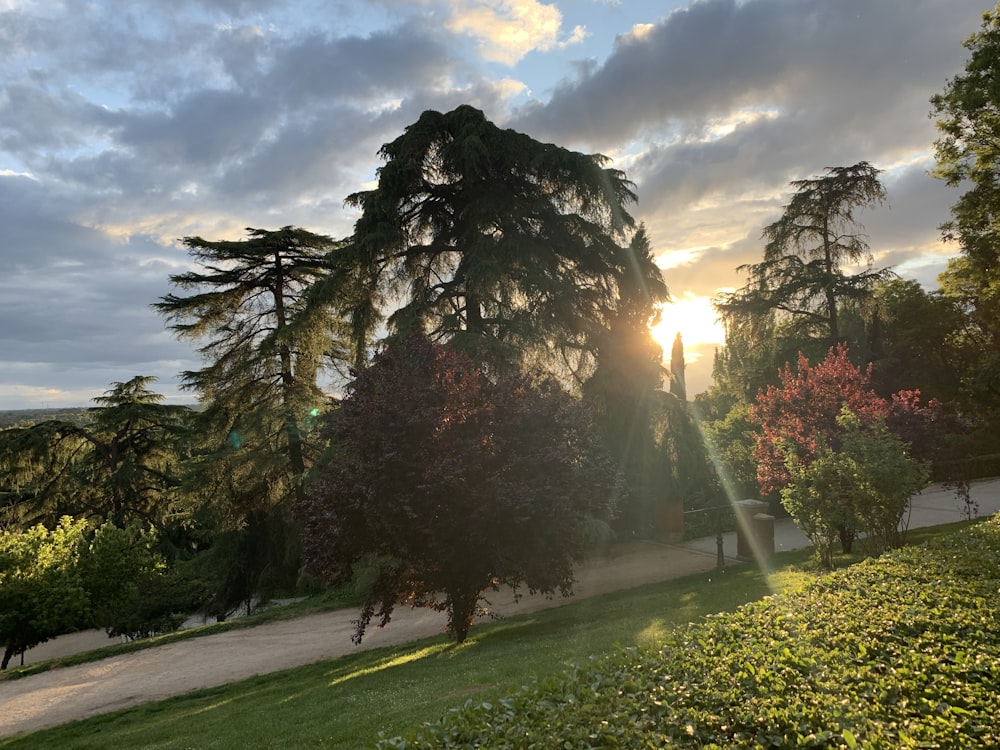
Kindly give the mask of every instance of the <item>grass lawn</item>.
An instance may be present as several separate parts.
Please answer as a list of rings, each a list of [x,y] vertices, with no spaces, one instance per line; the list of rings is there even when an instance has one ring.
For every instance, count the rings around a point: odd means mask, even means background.
[[[800,586],[815,575],[811,549],[776,555],[770,576],[748,564],[574,602],[562,606],[475,627],[464,644],[457,646],[439,636],[396,647],[379,649],[224,686],[0,742],[0,748],[272,748],[362,748],[380,734],[397,735],[409,727],[440,718],[449,708],[499,698],[538,678],[562,671],[567,666],[629,646],[653,648],[671,626],[697,620],[707,614],[728,611],[769,594]],[[954,526],[910,532],[911,543],[949,532]]]

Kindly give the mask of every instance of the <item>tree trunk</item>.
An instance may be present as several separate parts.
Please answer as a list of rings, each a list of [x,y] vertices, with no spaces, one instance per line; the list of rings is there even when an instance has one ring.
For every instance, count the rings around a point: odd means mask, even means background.
[[[853,528],[846,525],[843,525],[838,528],[838,536],[840,540],[842,552],[848,554],[852,552],[853,545],[856,535],[856,529]]]
[[[839,341],[839,327],[837,301],[834,286],[834,276],[837,265],[831,246],[830,231],[828,218],[824,217],[823,222],[824,268],[826,277],[825,286],[825,292],[828,314],[830,334],[830,346],[836,345]]]
[[[278,348],[281,372],[282,393],[285,427],[288,443],[289,462],[293,475],[295,497],[299,504],[304,503],[306,498],[302,482],[305,472],[305,464],[298,416],[294,411],[295,406],[292,394],[295,384],[291,349],[287,344],[279,340]],[[275,264],[276,278],[273,291],[275,310],[275,326],[279,337],[288,324],[284,296],[284,279],[282,259],[280,251],[275,251]]]
[[[16,646],[9,644],[6,647],[4,655],[2,661],[0,664],[0,671],[7,669],[10,660],[15,653]]]
[[[478,296],[466,291],[466,330],[471,333],[482,335],[484,331],[484,325],[481,306]]]
[[[448,628],[453,634],[457,643],[463,643],[472,625],[479,599],[479,591],[472,594],[449,592],[449,617]]]

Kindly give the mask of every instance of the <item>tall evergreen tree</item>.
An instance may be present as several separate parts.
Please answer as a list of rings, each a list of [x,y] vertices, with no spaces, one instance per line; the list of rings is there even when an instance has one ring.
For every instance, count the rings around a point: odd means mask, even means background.
[[[658,320],[660,303],[668,295],[662,273],[653,260],[650,244],[644,228],[640,227],[629,244],[630,262],[623,267],[618,282],[619,295],[605,325],[595,339],[595,369],[583,384],[583,394],[595,411],[597,424],[604,438],[608,453],[617,460],[625,481],[623,488],[625,495],[619,502],[618,529],[630,533],[648,525],[652,507],[664,500],[664,467],[660,465],[653,426],[657,407],[656,391],[661,387],[664,374],[662,349],[651,335],[651,328]]]
[[[183,373],[184,387],[197,393],[204,406],[200,421],[207,441],[191,475],[196,496],[216,498],[216,511],[231,530],[230,551],[235,559],[230,561],[221,608],[249,599],[264,569],[292,571],[297,565],[295,533],[291,527],[290,500],[305,498],[302,483],[317,451],[310,427],[326,400],[316,381],[328,355],[338,350],[338,317],[332,313],[332,305],[306,304],[310,288],[330,274],[329,254],[340,246],[332,238],[290,226],[276,230],[248,229],[248,239],[237,241],[209,241],[196,236],[183,239],[199,269],[170,277],[174,286],[195,291],[186,297],[170,293],[153,306],[167,318],[178,337],[205,343],[199,349],[207,364],[201,369]]]
[[[872,269],[872,256],[863,229],[855,218],[855,210],[881,205],[886,197],[877,169],[864,161],[852,166],[829,168],[824,176],[791,182],[795,191],[781,218],[764,229],[765,248],[762,262],[739,267],[750,275],[747,284],[733,293],[723,296],[716,306],[725,321],[731,325],[742,319],[753,323],[770,321],[774,315],[777,323],[787,322],[786,334],[802,341],[814,341],[828,347],[843,339],[838,315],[840,306],[847,302],[872,308],[875,300],[874,290],[879,283],[894,276],[890,269]],[[865,262],[866,268],[852,275],[844,271],[844,265]]]
[[[398,138],[380,149],[385,162],[378,172],[378,187],[349,196],[348,203],[362,210],[348,250],[339,256],[356,270],[343,276],[357,282],[353,293],[337,287],[337,296],[357,300],[351,316],[356,336],[370,333],[391,304],[402,302],[387,320],[392,331],[424,330],[435,339],[445,339],[495,369],[518,364],[526,357],[547,357],[550,363],[560,358],[576,369],[584,352],[590,350],[613,309],[629,254],[620,244],[635,223],[625,208],[636,198],[623,172],[608,168],[605,156],[576,153],[494,125],[478,110],[466,105],[447,113],[427,111]]]
[[[676,335],[672,346],[670,364],[670,392],[683,402],[687,401],[685,374],[685,367],[684,350],[682,337],[680,331]]]

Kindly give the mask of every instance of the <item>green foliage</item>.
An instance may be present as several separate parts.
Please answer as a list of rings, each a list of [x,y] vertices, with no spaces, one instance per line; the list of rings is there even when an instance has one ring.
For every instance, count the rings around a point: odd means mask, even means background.
[[[929,465],[910,457],[907,445],[889,430],[884,422],[878,421],[870,425],[863,425],[857,416],[844,409],[837,423],[845,430],[840,451],[837,457],[841,474],[853,484],[853,504],[858,520],[857,527],[864,531],[870,555],[879,555],[887,549],[901,546],[903,542],[901,524],[912,497],[927,485],[930,475]]]
[[[782,490],[782,502],[814,542],[824,564],[830,565],[830,543],[838,536],[845,551],[850,551],[857,530],[865,530],[876,552],[901,541],[893,530],[900,520],[908,498],[929,479],[929,467],[912,463],[906,451],[920,449],[920,457],[929,457],[946,421],[938,403],[921,406],[918,392],[901,391],[888,400],[880,398],[870,386],[871,366],[863,370],[851,364],[846,344],[830,349],[825,359],[813,366],[801,355],[796,373],[788,365],[780,371],[781,387],[772,386],[760,393],[750,412],[750,419],[761,426],[755,454],[758,478],[764,491]]]
[[[489,701],[510,694],[539,675],[553,675],[590,654],[607,654],[622,646],[654,647],[668,630],[711,613],[723,611],[774,592],[801,585],[813,576],[801,567],[808,555],[798,551],[778,554],[768,576],[754,566],[738,566],[721,573],[715,571],[582,599],[476,626],[461,647],[437,636],[402,645],[361,651],[343,657],[190,694],[0,742],[1,748],[59,748],[67,750],[108,750],[112,748],[178,750],[210,744],[218,750],[241,750],[247,747],[299,748],[312,746],[348,750],[364,747],[381,733],[394,735],[438,717],[470,698]],[[264,616],[290,613],[312,599],[258,615],[112,647],[117,651],[238,627]]]
[[[86,519],[72,519],[66,515],[52,531],[39,524],[23,532],[0,533],[0,641],[5,645],[4,668],[11,657],[59,635],[94,626],[105,628],[109,635],[124,635],[135,638],[176,629],[195,603],[191,584],[168,567],[156,548],[159,536],[151,529],[142,529],[137,523],[123,530],[109,521],[92,530]]]
[[[90,603],[82,572],[78,563],[85,541],[87,522],[64,517],[52,532],[41,525],[34,526],[23,533],[0,531],[0,642],[5,647],[0,669],[6,669],[11,657],[61,634],[77,630],[87,625],[91,614]]]
[[[997,606],[997,584],[1000,579],[1000,520],[962,530],[932,548],[910,547],[827,576],[800,590],[780,595],[669,633],[658,652],[627,650],[532,685],[509,697],[468,705],[403,736],[374,742],[376,748],[601,748],[676,747],[705,748],[868,748],[872,750],[927,747],[994,747],[1000,743],[1000,697],[994,680],[1000,665],[1000,610]]]
[[[93,399],[97,405],[89,410],[89,421],[83,426],[76,423],[51,420],[24,427],[0,431],[0,492],[7,489],[6,521],[20,529],[39,521],[53,525],[61,515],[99,519],[109,518],[122,527],[134,521],[164,529],[173,523],[168,491],[178,484],[177,465],[183,450],[179,442],[184,424],[190,413],[189,408],[161,404],[162,396],[148,389],[154,378],[138,375],[128,381],[112,383],[105,395]]]
[[[649,328],[659,320],[658,301],[667,296],[662,274],[654,262],[645,229],[640,227],[628,247],[635,260],[625,266],[619,285],[619,294],[605,328],[596,335],[595,368],[582,387],[583,397],[595,412],[595,423],[609,455],[616,460],[624,479],[615,525],[617,532],[625,536],[648,532],[650,525],[655,523],[654,508],[662,504],[672,491],[663,483],[670,466],[659,451],[656,425],[662,410],[658,390],[663,380],[663,350],[652,336]]]
[[[785,458],[792,479],[781,491],[782,503],[813,544],[825,567],[833,568],[832,546],[841,528],[854,528],[863,531],[870,552],[875,555],[902,544],[900,524],[905,514],[910,497],[925,486],[929,478],[929,466],[910,458],[904,443],[888,431],[882,420],[866,426],[845,405],[836,423],[844,430],[839,450],[834,450],[827,445],[819,445],[815,456],[808,462],[800,461],[792,450]]]
[[[750,420],[750,406],[743,403],[737,403],[728,410],[723,418],[702,421],[701,426],[711,457],[716,463],[716,470],[730,494],[739,498],[755,498],[760,490],[757,478],[757,465],[754,454],[757,443],[758,429]],[[702,402],[696,402],[700,408]]]
[[[206,366],[182,374],[185,387],[197,392],[204,406],[193,429],[195,440],[179,497],[187,514],[213,531],[214,550],[201,573],[216,582],[209,609],[219,615],[250,601],[269,581],[280,588],[294,583],[301,562],[297,529],[290,516],[294,498],[303,499],[305,476],[320,451],[313,425],[326,400],[316,381],[323,368],[340,362],[342,323],[334,304],[320,303],[310,297],[311,290],[334,272],[329,256],[341,246],[333,239],[292,226],[275,230],[249,229],[246,241],[210,241],[196,236],[183,239],[199,269],[170,277],[173,284],[191,295],[168,294],[153,306],[163,314],[178,337],[198,342]]]
[[[809,358],[821,356],[830,346],[843,342],[850,329],[840,319],[845,312],[868,325],[883,316],[876,290],[895,275],[888,269],[874,269],[866,236],[854,213],[883,204],[886,195],[876,168],[864,161],[852,166],[827,169],[823,176],[791,182],[795,191],[782,216],[763,230],[765,245],[762,261],[739,267],[749,275],[746,285],[717,299],[715,306],[727,328],[726,345],[714,363],[713,374],[717,388],[741,401],[750,403],[761,389],[776,383],[777,370],[803,353]],[[862,328],[859,341],[851,341],[852,348],[860,348],[868,333]],[[860,270],[850,274],[846,269],[861,266]]]
[[[877,287],[875,296],[883,317],[867,322],[859,314],[844,312],[843,325],[846,339],[859,343],[857,351],[862,361],[871,361],[873,365],[872,382],[877,392],[884,396],[903,389],[918,390],[926,398],[949,402],[960,398],[961,375],[971,363],[969,359],[971,352],[958,342],[966,323],[962,308],[953,297],[947,297],[939,292],[928,292],[915,280],[893,279]]]
[[[746,286],[722,298],[717,307],[728,324],[740,318],[750,321],[769,319],[773,314],[793,324],[792,332],[797,340],[816,340],[828,346],[837,343],[841,337],[838,318],[839,306],[847,301],[863,305],[873,301],[872,290],[879,282],[892,277],[891,271],[871,269],[872,257],[862,230],[854,215],[855,210],[880,205],[885,199],[885,191],[878,177],[880,172],[865,161],[849,167],[829,168],[822,177],[791,182],[795,191],[781,218],[764,229],[765,248],[763,261],[739,268],[750,274]],[[844,273],[843,265],[867,262],[867,268],[854,274]]]
[[[711,507],[724,502],[714,464],[704,437],[696,420],[690,412],[688,402],[680,401],[673,394],[657,393],[654,428],[657,445],[657,458],[660,467],[657,506],[662,509],[663,503],[682,502],[686,510]]]
[[[135,524],[123,530],[108,521],[95,530],[80,560],[80,573],[88,592],[94,625],[105,629],[110,637],[121,635],[136,639],[177,629],[192,605],[190,598],[176,573],[168,568],[162,556],[156,552],[157,536],[152,529],[143,529]]]
[[[967,325],[963,331],[961,344],[974,354],[973,365],[965,374],[965,385],[971,397],[995,410],[1000,404],[1000,287],[1000,248],[997,217],[1000,213],[1000,183],[997,178],[1000,161],[1000,95],[996,83],[1000,67],[1000,9],[1000,5],[984,13],[981,29],[972,34],[964,45],[970,54],[963,73],[949,80],[943,92],[930,99],[941,136],[936,143],[936,175],[954,187],[969,187],[952,208],[952,220],[942,227],[946,239],[959,240],[962,255],[949,261],[948,268],[939,278],[943,294],[959,303],[967,316]]]

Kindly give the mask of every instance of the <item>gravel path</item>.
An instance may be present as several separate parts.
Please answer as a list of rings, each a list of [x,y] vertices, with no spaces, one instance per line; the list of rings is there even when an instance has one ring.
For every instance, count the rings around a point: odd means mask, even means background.
[[[331,612],[196,638],[86,664],[54,670],[16,680],[0,681],[0,738],[41,729],[252,677],[382,646],[398,644],[442,632],[445,614],[426,610],[399,609],[386,629],[370,628],[360,647],[350,642],[356,611]],[[676,546],[637,542],[610,558],[584,564],[578,571],[574,594],[577,599],[713,569],[716,556]],[[509,594],[502,593],[490,598],[497,613],[513,615],[566,603],[565,598],[523,597],[516,605]]]

